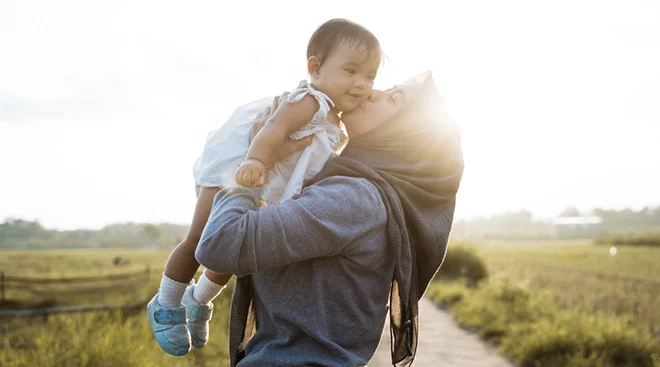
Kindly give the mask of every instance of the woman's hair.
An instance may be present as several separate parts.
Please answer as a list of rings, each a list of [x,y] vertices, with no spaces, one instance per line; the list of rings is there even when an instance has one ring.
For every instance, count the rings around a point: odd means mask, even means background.
[[[352,21],[341,18],[336,18],[328,21],[319,26],[310,38],[307,49],[307,58],[314,56],[318,58],[322,63],[336,46],[341,42],[349,42],[365,48],[369,55],[373,52],[380,54],[382,53],[378,39],[366,28]]]

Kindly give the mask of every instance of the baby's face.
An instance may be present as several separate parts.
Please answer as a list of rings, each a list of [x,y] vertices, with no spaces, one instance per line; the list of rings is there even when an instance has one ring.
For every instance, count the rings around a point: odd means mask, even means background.
[[[348,112],[353,110],[363,101],[370,97],[375,79],[380,65],[380,53],[376,51],[368,51],[358,43],[346,41],[339,43],[330,53],[322,64],[317,75],[312,76],[314,85],[334,102],[336,111]]]
[[[403,86],[396,86],[385,91],[374,90],[369,98],[363,102],[355,109],[349,113],[342,114],[342,121],[346,128],[349,138],[354,138],[367,132],[373,129],[402,110],[413,89]]]

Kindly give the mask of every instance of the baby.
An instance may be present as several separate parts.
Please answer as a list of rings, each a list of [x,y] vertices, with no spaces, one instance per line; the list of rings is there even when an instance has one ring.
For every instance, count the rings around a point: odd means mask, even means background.
[[[212,301],[220,292],[232,274],[217,274],[206,269],[196,285],[193,278],[199,267],[194,254],[201,235],[209,216],[215,194],[223,187],[239,185],[261,189],[261,199],[267,203],[279,203],[301,192],[303,181],[316,175],[329,157],[341,150],[347,141],[340,122],[340,113],[352,111],[363,101],[370,97],[381,59],[381,51],[378,39],[362,26],[344,19],[333,19],[321,25],[310,38],[307,49],[307,67],[310,81],[303,81],[280,102],[280,106],[251,140],[256,115],[271,104],[272,98],[267,98],[239,107],[220,129],[210,134],[202,154],[195,164],[194,173],[198,198],[190,229],[185,240],[176,247],[167,261],[158,294],[148,304],[148,318],[156,339],[161,348],[171,355],[185,355],[191,347],[202,348],[208,342],[208,322],[211,318],[213,309]],[[302,151],[277,162],[277,153],[287,139],[301,139],[312,136],[311,144]]]

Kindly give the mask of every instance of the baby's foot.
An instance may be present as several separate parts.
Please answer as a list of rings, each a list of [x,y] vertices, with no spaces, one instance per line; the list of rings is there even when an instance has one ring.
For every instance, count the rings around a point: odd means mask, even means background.
[[[160,306],[157,293],[152,300],[148,303],[147,308],[149,323],[156,339],[160,347],[169,354],[176,356],[182,356],[189,352],[191,345],[191,337],[186,324],[186,310],[183,306],[167,308]]]
[[[208,340],[209,330],[209,321],[211,320],[213,311],[213,305],[210,301],[208,304],[201,304],[193,299],[193,291],[195,286],[194,284],[187,287],[183,297],[182,302],[187,311],[187,324],[191,337],[192,345],[196,348],[201,348],[205,346]]]

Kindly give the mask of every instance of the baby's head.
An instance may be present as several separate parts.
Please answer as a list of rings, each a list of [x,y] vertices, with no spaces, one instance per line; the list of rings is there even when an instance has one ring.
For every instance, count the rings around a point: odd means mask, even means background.
[[[368,98],[372,92],[373,84],[381,62],[381,51],[379,42],[375,36],[364,27],[346,19],[332,19],[321,25],[311,37],[307,48],[308,70],[312,84],[319,90],[327,95],[334,102],[336,111],[349,112],[356,108],[358,104]]]

